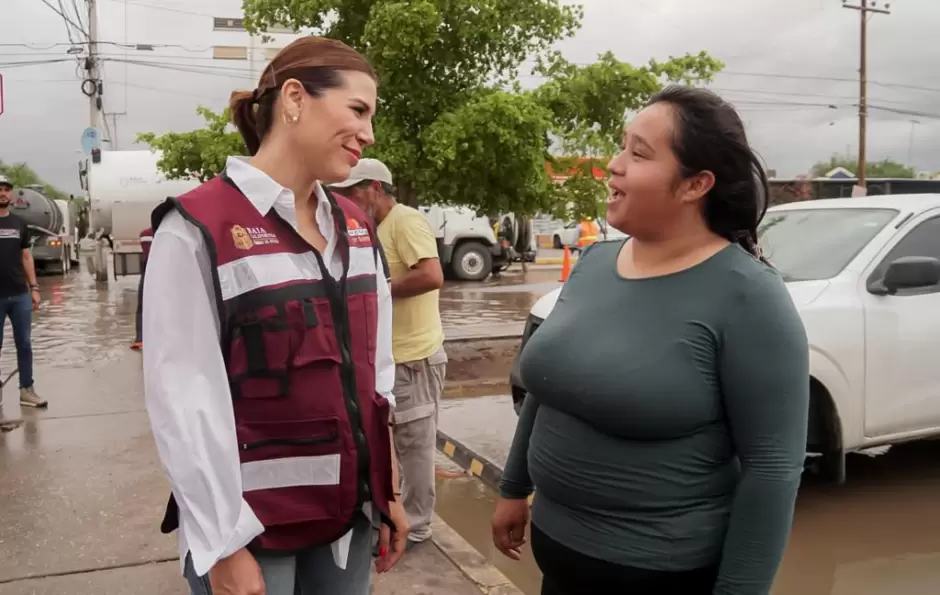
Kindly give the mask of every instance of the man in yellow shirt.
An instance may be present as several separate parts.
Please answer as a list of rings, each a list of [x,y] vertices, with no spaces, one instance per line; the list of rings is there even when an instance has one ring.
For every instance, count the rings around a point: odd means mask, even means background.
[[[350,198],[378,223],[378,235],[387,260],[393,306],[393,352],[396,363],[394,437],[402,476],[402,500],[410,522],[409,544],[421,543],[431,537],[430,525],[435,505],[435,473],[434,464],[439,402],[443,389],[447,357],[443,348],[444,335],[439,310],[439,290],[444,282],[435,236],[423,214],[411,207],[397,203],[391,173],[383,163],[374,159],[362,159],[352,170],[349,179],[330,188],[334,191]]]

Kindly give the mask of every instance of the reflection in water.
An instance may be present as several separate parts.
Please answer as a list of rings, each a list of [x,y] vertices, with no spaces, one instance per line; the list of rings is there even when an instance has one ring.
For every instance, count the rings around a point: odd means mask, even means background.
[[[442,323],[446,327],[463,327],[477,325],[489,326],[507,323],[517,323],[524,322],[530,309],[540,297],[556,288],[558,275],[558,270],[533,270],[524,275],[520,272],[515,274],[507,273],[497,279],[491,278],[484,282],[471,282],[449,283],[442,289],[440,297]]]
[[[130,277],[98,286],[90,275],[74,270],[69,275],[44,277],[39,279],[42,304],[33,319],[32,340],[34,359],[37,366],[71,367],[105,359],[115,360],[128,349],[134,334],[134,314],[136,306],[136,290],[138,277]],[[0,369],[11,370],[16,366],[11,326],[7,323],[4,329],[3,351],[0,355]],[[42,389],[42,378],[36,378],[37,388]]]
[[[491,537],[490,520],[497,496],[496,492],[474,478],[465,475],[458,478],[447,477],[439,471],[437,481],[437,496],[436,511],[438,515],[476,549],[480,552],[526,595],[538,595],[540,590],[541,575],[528,547],[524,547],[522,560],[516,563],[505,557],[493,546]]]

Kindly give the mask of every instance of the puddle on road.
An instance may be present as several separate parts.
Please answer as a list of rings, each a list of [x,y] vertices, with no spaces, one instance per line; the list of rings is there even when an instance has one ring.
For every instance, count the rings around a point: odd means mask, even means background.
[[[850,457],[849,480],[845,486],[830,485],[814,477],[806,477],[798,500],[796,517],[787,552],[772,595],[933,595],[940,592],[940,516],[936,513],[940,499],[940,443],[924,443],[898,446],[885,456],[872,459],[861,456]],[[493,563],[527,595],[538,595],[540,574],[528,548],[524,548],[524,561],[513,563],[494,550],[491,543],[489,519],[496,501],[496,493],[477,480],[466,476],[455,479],[438,476],[438,514]]]
[[[94,361],[115,360],[124,354],[133,340],[138,281],[139,277],[131,276],[98,286],[90,275],[76,270],[65,276],[39,277],[43,304],[34,318],[32,334],[35,364],[71,367]],[[445,327],[491,326],[524,321],[534,301],[557,286],[557,270],[533,270],[526,274],[513,270],[498,278],[479,283],[449,281],[441,293],[441,316]],[[0,369],[11,370],[15,367],[15,355],[10,324],[5,324],[3,345],[7,347],[0,358]]]
[[[90,275],[74,271],[68,275],[40,277],[39,282],[42,301],[39,312],[34,315],[32,333],[34,361],[37,366],[75,367],[94,361],[115,360],[126,352],[134,337],[134,318],[136,307],[138,277],[128,277],[99,287]],[[11,325],[7,323],[4,328],[3,349],[0,368],[11,371],[16,365]]]
[[[802,490],[788,550],[773,595],[923,595],[937,593],[940,580],[940,443],[925,443],[900,446],[880,458],[850,457],[849,482],[840,488],[807,477]],[[71,367],[116,361],[125,356],[134,333],[137,277],[131,277],[99,287],[89,275],[76,271],[65,277],[40,278],[43,305],[33,324],[34,357],[38,366]],[[442,315],[449,325],[490,320],[523,320],[530,305],[549,289],[558,272],[542,270],[477,284],[449,284],[442,293]],[[439,478],[439,514],[496,565],[528,595],[538,593],[539,574],[528,552],[523,562],[515,563],[494,552],[490,541],[489,521],[496,494],[472,478]],[[16,358],[8,323],[0,367],[11,370]],[[501,403],[497,415],[507,415],[508,405]]]
[[[490,521],[497,497],[497,493],[476,479],[465,474],[455,474],[443,471],[439,467],[437,478],[437,514],[490,562],[495,566],[526,595],[538,595],[540,591],[541,575],[528,547],[523,548],[523,559],[517,562],[510,560],[497,551],[492,544]]]
[[[441,316],[445,327],[462,327],[474,325],[493,325],[524,322],[530,309],[540,297],[558,287],[558,271],[539,269],[523,274],[519,271],[510,271],[497,278],[492,278],[484,282],[456,282],[446,284],[440,294]]]

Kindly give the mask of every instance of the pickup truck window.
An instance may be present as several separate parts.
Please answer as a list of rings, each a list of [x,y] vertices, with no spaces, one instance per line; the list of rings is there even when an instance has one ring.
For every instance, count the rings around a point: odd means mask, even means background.
[[[879,209],[833,208],[824,209],[785,210],[767,213],[758,231],[759,240],[765,256],[777,269],[787,282],[829,279],[839,274],[848,264],[872,239],[881,230],[899,214],[895,209]]]
[[[870,279],[882,279],[889,265],[898,258],[913,256],[940,258],[940,217],[934,217],[924,221],[908,233],[901,241],[896,244],[879,264],[875,271],[871,275]],[[908,295],[940,292],[940,285],[927,288],[907,289],[898,290],[897,295]]]

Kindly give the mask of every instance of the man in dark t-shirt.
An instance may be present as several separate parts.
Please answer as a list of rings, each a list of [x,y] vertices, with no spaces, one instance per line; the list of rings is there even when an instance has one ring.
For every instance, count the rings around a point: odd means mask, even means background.
[[[0,348],[2,348],[2,330],[8,316],[12,325],[19,373],[21,406],[46,407],[48,403],[36,394],[33,384],[33,364],[31,344],[31,331],[32,311],[38,307],[40,300],[33,259],[30,248],[27,226],[23,220],[10,212],[9,207],[13,198],[13,185],[7,178],[0,176]]]

